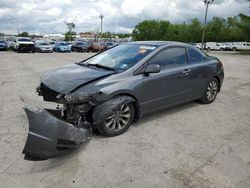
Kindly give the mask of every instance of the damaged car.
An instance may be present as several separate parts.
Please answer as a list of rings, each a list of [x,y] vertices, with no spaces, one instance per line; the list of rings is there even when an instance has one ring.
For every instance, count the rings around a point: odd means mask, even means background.
[[[18,52],[18,53],[23,52],[30,52],[30,51],[34,53],[35,53],[35,45],[30,38],[26,37],[16,37],[16,38],[13,45],[14,50]]]
[[[219,59],[208,55],[188,44],[176,42],[150,41],[144,42],[134,42],[122,44],[104,52],[77,63],[64,66],[47,72],[41,76],[41,82],[37,90],[38,95],[42,96],[43,100],[55,103],[55,109],[43,109],[29,106],[25,108],[29,123],[29,135],[23,152],[24,152],[26,159],[35,160],[39,160],[53,158],[70,149],[75,148],[90,137],[92,130],[96,130],[106,136],[116,136],[125,132],[133,122],[137,121],[141,117],[150,113],[171,107],[180,104],[197,99],[206,104],[212,103],[215,99],[222,85],[224,76],[223,66]]]

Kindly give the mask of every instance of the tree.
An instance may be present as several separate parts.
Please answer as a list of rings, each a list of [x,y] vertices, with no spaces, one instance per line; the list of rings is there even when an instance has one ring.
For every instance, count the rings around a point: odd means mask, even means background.
[[[146,20],[142,22],[135,26],[135,29],[134,29],[132,34],[134,39],[137,40],[163,40],[164,37],[162,36],[166,35],[166,32],[169,25],[169,23],[168,21],[152,20]]]
[[[73,40],[72,34],[73,36],[72,29],[75,28],[75,24],[72,22],[69,23],[66,23],[67,26],[69,30],[66,34],[65,32],[65,41],[69,41]]]
[[[127,38],[132,36],[132,34],[126,33],[114,33],[116,34],[112,34],[119,37],[120,38]]]
[[[173,24],[168,21],[160,20],[146,20],[141,22],[136,25],[133,31],[132,35],[134,40],[165,40],[185,42],[192,42],[197,43],[201,41],[202,35],[202,25],[200,21],[196,18],[191,20],[189,23]],[[206,41],[215,42],[245,41],[250,41],[250,16],[245,15],[241,14],[237,17],[229,17],[226,19],[219,17],[213,17],[212,20],[207,23],[206,30]]]
[[[111,39],[112,37],[112,36],[111,32],[104,32],[106,33],[102,33],[101,37],[103,38],[107,38]]]
[[[224,18],[218,17],[213,17],[213,18],[209,23],[208,21],[206,32],[206,41],[221,42],[225,41],[226,31],[226,20]]]
[[[240,21],[238,25],[242,32],[243,36],[243,37],[245,40],[246,41],[250,41],[250,16],[245,15],[241,13],[240,15],[239,13]]]
[[[233,17],[228,17],[226,23],[226,27],[225,40],[230,42],[234,41],[238,41],[242,40],[242,33],[239,27],[238,28],[239,20],[236,16]]]
[[[20,33],[16,36],[19,37],[29,37],[29,36],[28,32],[23,32],[21,33]]]
[[[69,31],[65,33],[65,41],[73,41],[74,39],[73,35],[76,35],[76,32],[71,32]]]
[[[189,41],[187,42],[192,42],[197,43],[201,42],[202,34],[202,25],[198,19],[196,18],[194,19],[192,19],[190,24],[188,26],[189,37]]]

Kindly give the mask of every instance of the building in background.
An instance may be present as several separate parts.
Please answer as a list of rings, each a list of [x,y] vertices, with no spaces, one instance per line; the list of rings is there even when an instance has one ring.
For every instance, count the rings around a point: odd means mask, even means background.
[[[48,41],[52,41],[50,40],[56,41],[60,41],[64,40],[65,36],[66,35],[60,34],[46,34],[48,35],[43,35],[43,40]]]

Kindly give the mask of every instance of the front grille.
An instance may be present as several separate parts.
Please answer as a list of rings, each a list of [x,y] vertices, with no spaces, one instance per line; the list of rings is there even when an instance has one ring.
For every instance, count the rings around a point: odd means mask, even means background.
[[[34,49],[34,45],[32,44],[20,44],[19,47],[19,49],[27,51],[29,51]]]

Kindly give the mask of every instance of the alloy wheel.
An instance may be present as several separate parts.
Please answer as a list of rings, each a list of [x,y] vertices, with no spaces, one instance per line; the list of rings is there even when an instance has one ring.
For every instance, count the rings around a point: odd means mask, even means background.
[[[217,82],[213,80],[213,81],[210,82],[208,86],[206,94],[207,94],[207,98],[209,101],[213,101],[215,98],[217,94],[218,89]]]
[[[131,112],[130,108],[128,104],[124,104],[117,110],[109,116],[108,117],[105,121],[105,125],[109,130],[114,131],[119,131],[123,129],[129,123],[131,116]]]

